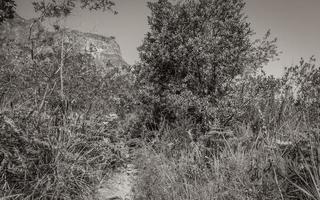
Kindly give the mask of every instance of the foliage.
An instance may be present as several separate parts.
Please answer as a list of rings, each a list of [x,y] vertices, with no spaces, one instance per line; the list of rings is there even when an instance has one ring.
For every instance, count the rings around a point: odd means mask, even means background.
[[[230,138],[224,137],[224,139],[199,137],[197,142],[186,142],[185,140],[188,136],[186,124],[172,129],[165,129],[164,133],[155,133],[155,135],[164,135],[169,136],[146,144],[140,151],[140,158],[135,162],[141,171],[135,190],[136,194],[135,199],[257,199],[301,199],[305,200],[314,199],[319,199],[319,129],[313,130],[306,130],[304,124],[300,124],[298,129],[289,120],[280,122],[284,129],[278,129],[276,135],[267,135],[263,138],[257,138],[255,133],[248,127],[239,126],[233,130],[235,136]],[[216,155],[217,146],[206,146],[208,139],[225,144],[223,150]]]
[[[13,0],[1,0],[0,5],[0,26],[6,19],[10,19],[14,17],[14,12],[15,12],[14,10],[16,6],[15,1]]]
[[[195,1],[191,0],[173,4],[166,0],[147,4],[151,10],[151,15],[148,19],[151,31],[147,33],[142,45],[139,49],[141,61],[136,68],[138,75],[138,82],[141,88],[145,87],[148,92],[152,92],[148,96],[154,99],[150,104],[154,103],[153,119],[158,122],[162,118],[172,121],[179,117],[178,111],[170,109],[173,96],[177,102],[187,96],[198,99],[209,107],[219,107],[220,99],[229,94],[232,89],[232,84],[235,78],[249,71],[254,71],[260,68],[277,54],[275,44],[276,40],[269,41],[270,32],[261,40],[252,41],[253,33],[243,11],[245,5],[244,1],[227,1],[211,0]],[[202,118],[212,119],[216,117],[216,113],[203,113],[201,107],[195,106]],[[200,123],[206,123],[205,119],[200,120],[197,113],[194,117]],[[186,113],[189,109],[194,110],[193,106],[187,106],[182,112]],[[146,88],[152,88],[151,91]]]
[[[311,57],[308,63],[303,58],[298,65],[292,66],[286,69],[286,73],[283,78],[284,84],[287,90],[292,90],[295,100],[295,104],[299,111],[300,115],[304,115],[308,118],[304,119],[307,120],[313,128],[317,128],[320,121],[320,109],[319,111],[320,105],[319,97],[320,91],[320,67],[316,66],[314,57]]]
[[[57,1],[53,0],[45,1],[41,1],[37,0],[33,2],[33,6],[34,6],[36,12],[40,12],[43,17],[65,17],[71,14],[72,10],[78,5],[82,8],[86,8],[90,10],[112,10],[113,6],[115,5],[113,1],[109,0],[77,0]],[[115,10],[114,13],[116,13]]]
[[[107,72],[103,72],[96,64],[91,54],[82,51],[76,37],[70,32],[66,32],[63,39],[58,37],[59,33],[40,32],[38,38],[33,38],[32,47],[31,49],[27,40],[25,43],[16,43],[8,41],[3,42],[7,48],[2,49],[1,72],[0,90],[1,94],[0,101],[7,106],[20,104],[21,102],[32,101],[39,105],[41,104],[48,109],[54,110],[61,107],[75,111],[88,112],[92,113],[97,112],[103,113],[110,112],[116,112],[120,113],[118,99],[121,98],[124,102],[124,97],[128,95],[126,91],[130,91],[129,86],[132,81],[129,71],[123,70],[111,70]],[[61,78],[59,72],[61,65],[61,43],[63,42],[65,52],[63,61],[64,65],[63,82],[64,88],[64,99],[65,103],[61,104]]]
[[[252,136],[248,130],[243,136],[238,138],[234,141],[230,140],[226,141],[230,147],[233,147],[237,150],[225,148],[219,157],[208,158],[206,150],[201,144],[201,142],[195,143],[187,148],[176,150],[180,153],[172,155],[171,147],[163,146],[162,150],[158,151],[148,146],[142,150],[142,158],[136,164],[144,169],[138,182],[136,199],[220,199],[281,199],[281,195],[278,189],[274,176],[273,167],[277,168],[278,163],[271,157],[272,152],[265,147],[262,149],[252,149],[246,150],[247,146],[244,144],[249,141]]]
[[[97,184],[103,179],[108,177],[113,170],[123,165],[126,148],[120,134],[122,130],[119,126],[118,114],[122,118],[131,108],[126,106],[131,102],[130,90],[132,79],[129,69],[116,69],[105,71],[98,67],[90,52],[84,52],[73,33],[59,28],[52,32],[45,31],[40,20],[35,20],[32,24],[28,24],[28,30],[12,40],[6,37],[1,41],[0,70],[0,138],[0,198],[11,199],[91,199],[95,192]],[[77,3],[86,8],[93,9],[111,9],[113,3],[109,1],[51,1],[47,4],[39,1],[39,4],[34,4],[37,11],[43,12],[41,17],[64,17],[69,14]],[[110,119],[110,114],[118,119]]]
[[[319,69],[316,65],[313,56],[308,63],[302,59],[299,64],[286,69],[284,77],[278,78],[266,75],[260,68],[278,54],[275,45],[276,40],[269,40],[270,32],[260,41],[251,41],[252,31],[242,11],[245,2],[239,1],[184,1],[174,4],[164,0],[149,4],[151,11],[149,22],[151,30],[146,36],[140,51],[141,62],[136,66],[139,107],[145,118],[144,126],[139,126],[140,133],[147,142],[140,152],[141,158],[135,163],[142,172],[136,186],[136,199],[319,199],[319,89]],[[237,59],[233,58],[241,48],[243,53]]]
[[[121,152],[110,142],[106,142],[112,128],[100,118],[91,118],[89,119],[85,116],[80,116],[76,114],[69,114],[64,122],[59,114],[51,115],[46,112],[33,112],[29,109],[16,109],[14,110],[2,110],[0,114],[1,126],[0,133],[1,137],[0,146],[0,156],[1,160],[0,169],[0,182],[1,188],[0,196],[5,198],[32,199],[77,199],[91,196],[95,185],[114,168],[121,165]]]
[[[281,84],[279,79],[277,79],[272,76],[268,76],[263,73],[255,76],[245,76],[237,78],[233,81],[231,85],[229,94],[222,98],[220,102],[219,111],[219,119],[223,119],[221,121],[223,126],[231,126],[229,125],[237,126],[243,124],[251,124],[252,126],[256,126],[256,123],[262,123],[262,118],[269,127],[267,128],[276,128],[280,119],[276,117],[281,115],[281,109],[279,108],[281,105],[281,99],[279,99],[280,93]]]
[[[149,20],[150,30],[139,49],[141,61],[135,66],[135,70],[111,68],[105,71],[97,66],[91,54],[80,50],[77,38],[63,28],[56,27],[55,32],[49,33],[42,29],[39,21],[35,21],[30,27],[27,41],[17,42],[5,38],[2,42],[0,62],[0,197],[18,199],[86,199],[92,196],[97,182],[124,163],[123,155],[128,150],[125,144],[139,150],[135,164],[140,171],[136,187],[136,199],[319,199],[319,144],[319,128],[320,104],[319,100],[320,70],[313,57],[308,62],[302,59],[298,65],[287,68],[283,77],[277,78],[265,74],[260,68],[278,54],[275,44],[276,40],[270,40],[270,31],[260,40],[252,41],[253,33],[244,13],[245,2],[241,0],[187,0],[174,4],[167,0],[161,0],[147,4],[152,11]],[[108,0],[89,1],[85,0],[52,1],[35,1],[35,8],[44,18],[68,16],[76,6],[96,10],[113,8],[113,3]]]
[[[1,94],[1,131],[0,158],[1,162],[0,179],[1,190],[0,196],[6,198],[31,199],[82,199],[93,195],[96,186],[102,178],[110,174],[112,170],[122,165],[123,159],[124,144],[120,138],[118,124],[112,125],[106,115],[112,113],[120,113],[121,106],[115,103],[117,98],[125,92],[129,79],[128,75],[113,71],[103,75],[99,68],[95,64],[91,55],[80,51],[72,35],[65,34],[64,45],[66,51],[64,61],[64,101],[61,100],[59,70],[61,58],[61,41],[49,33],[42,33],[34,42],[31,57],[27,44],[7,41],[8,49],[2,49],[0,90]],[[118,87],[121,82],[122,88]]]

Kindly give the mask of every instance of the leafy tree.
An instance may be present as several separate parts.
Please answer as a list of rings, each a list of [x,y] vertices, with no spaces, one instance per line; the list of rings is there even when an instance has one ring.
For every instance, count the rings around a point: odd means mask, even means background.
[[[4,22],[7,19],[13,18],[14,16],[14,12],[15,12],[14,10],[16,6],[15,2],[13,1],[15,0],[1,0],[0,3],[0,24]]]
[[[153,101],[147,100],[154,103],[153,113],[157,115],[155,118],[159,119],[164,116],[171,118],[176,118],[176,111],[171,111],[168,101],[168,97],[174,95],[177,100],[180,95],[188,97],[195,96],[190,99],[190,102],[198,102],[191,99],[201,99],[208,104],[204,107],[217,107],[221,98],[232,92],[232,82],[237,76],[241,76],[247,72],[254,72],[276,56],[277,52],[275,44],[276,40],[269,40],[270,32],[267,33],[265,37],[260,40],[252,40],[254,33],[251,28],[243,11],[246,3],[242,0],[233,1],[231,0],[190,0],[184,1],[174,4],[167,0],[160,0],[153,3],[147,3],[151,11],[151,16],[147,19],[150,26],[150,32],[147,33],[142,45],[139,49],[141,62],[137,67],[138,75],[138,80],[141,85],[149,89],[148,94],[152,96]],[[197,105],[186,105],[185,111],[188,113],[195,109],[203,113],[203,110]]]
[[[57,1],[53,0],[45,1],[38,1],[38,0],[33,2],[34,7],[36,12],[40,12],[41,13],[43,17],[64,17],[68,16],[77,5],[80,5],[81,8],[86,8],[90,10],[112,10],[114,5],[115,5],[113,1],[109,0],[75,0]],[[116,13],[116,11],[113,12]]]

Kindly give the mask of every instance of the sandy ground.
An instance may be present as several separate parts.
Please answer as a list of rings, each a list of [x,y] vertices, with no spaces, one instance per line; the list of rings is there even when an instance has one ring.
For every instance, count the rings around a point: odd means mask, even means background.
[[[98,190],[98,193],[96,198],[99,200],[132,200],[133,198],[133,194],[132,189],[134,185],[134,181],[137,173],[137,171],[132,164],[128,164],[126,168],[125,168],[119,172],[115,173],[112,177],[105,182],[101,184]]]

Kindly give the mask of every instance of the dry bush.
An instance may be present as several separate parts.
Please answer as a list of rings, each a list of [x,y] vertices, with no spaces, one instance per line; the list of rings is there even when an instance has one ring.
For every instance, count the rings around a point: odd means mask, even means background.
[[[58,113],[54,114],[49,114],[45,112],[38,113],[20,109],[12,111],[1,111],[0,116],[0,197],[7,199],[83,199],[92,195],[96,184],[100,181],[103,176],[107,176],[113,168],[121,165],[122,160],[120,147],[110,142],[107,138],[110,133],[109,126],[102,118],[87,117],[76,114],[69,114],[64,116]]]
[[[286,182],[286,188],[283,188],[287,199],[291,199],[316,200],[320,199],[320,148],[320,141],[319,139],[320,133],[318,129],[314,130],[299,132],[293,132],[296,136],[291,143],[285,145],[285,150],[282,157],[284,158],[285,164],[286,173],[282,174],[284,179]]]
[[[266,144],[260,145],[252,145],[248,149],[247,143],[251,141],[253,136],[250,131],[246,131],[241,137],[233,140],[225,140],[225,149],[217,156],[208,154],[207,148],[200,142],[192,143],[186,148],[180,149],[179,154],[169,156],[170,146],[164,144],[163,148],[153,148],[146,146],[141,152],[141,156],[137,163],[142,173],[136,187],[137,194],[136,199],[191,199],[240,199],[282,199],[283,197],[280,187],[282,187],[283,181],[278,178],[277,172],[280,168],[276,165],[279,161],[277,152],[275,151]]]
[[[140,152],[140,158],[136,162],[141,172],[136,188],[136,199],[209,199],[284,199],[293,200],[297,199],[306,200],[312,199],[316,200],[320,199],[320,139],[319,129],[310,129],[307,121],[300,121],[293,116],[287,115],[278,127],[256,134],[249,128],[240,126],[234,130],[233,137],[212,138],[214,135],[198,137],[196,142],[192,141],[188,132],[193,125],[189,121],[176,127],[160,129],[161,133],[152,133],[163,137],[154,139],[153,144],[148,143]],[[220,152],[214,144],[218,140],[221,144]]]

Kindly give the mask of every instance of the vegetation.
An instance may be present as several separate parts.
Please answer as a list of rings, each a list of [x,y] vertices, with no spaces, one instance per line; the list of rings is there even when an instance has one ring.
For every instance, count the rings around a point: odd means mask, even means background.
[[[14,1],[12,0],[2,0],[0,3],[0,24],[4,22],[7,19],[9,19],[13,18],[14,14],[14,10],[16,5]]]
[[[143,171],[136,187],[137,199],[319,199],[319,139],[319,106],[318,102],[319,90],[319,70],[312,57],[309,62],[301,60],[300,64],[286,69],[284,76],[280,78],[266,75],[262,70],[263,66],[278,55],[275,38],[270,40],[270,32],[266,33],[265,37],[260,40],[252,40],[253,33],[243,11],[245,5],[244,1],[221,1],[217,0],[185,1],[173,4],[165,0],[147,4],[151,10],[149,21],[150,28],[140,49],[141,63],[136,66],[138,79],[137,84],[141,91],[138,96],[148,117],[143,119],[146,129],[142,136],[146,141],[145,147],[141,149],[140,158],[136,164]]]
[[[55,32],[46,32],[41,27],[40,22],[48,16],[43,14],[32,23],[26,40],[12,40],[8,38],[2,39],[0,67],[0,199],[85,199],[93,196],[97,185],[104,177],[108,177],[112,171],[123,164],[125,148],[119,135],[118,120],[110,115],[120,109],[113,99],[122,93],[121,89],[115,90],[120,83],[124,89],[127,80],[125,74],[121,75],[116,71],[112,71],[102,74],[89,53],[80,51],[77,43],[70,33],[61,28],[56,29]],[[56,1],[52,1],[50,5],[38,4],[46,6],[45,11],[61,12],[55,8]],[[36,10],[42,11],[36,4]],[[102,3],[107,1],[96,1]]]
[[[320,199],[320,117],[320,69],[312,57],[286,69],[282,77],[276,78],[263,72],[262,67],[277,56],[276,39],[272,39],[269,31],[261,40],[253,40],[254,33],[246,19],[244,0],[189,0],[173,3],[168,0],[159,0],[148,5],[152,12],[148,20],[150,28],[139,50],[141,61],[123,74],[116,70],[101,73],[91,54],[80,51],[74,38],[61,26],[55,25],[55,33],[30,30],[28,41],[20,43],[4,40],[0,60],[0,197],[6,199],[87,199],[93,197],[98,182],[110,175],[112,171],[130,160],[124,158],[130,148],[134,150],[133,162],[140,172],[135,187],[135,199],[191,199],[241,199]],[[83,1],[69,0],[65,1],[34,2],[35,10],[41,13],[39,20],[34,22],[33,27],[45,19],[53,17],[60,18],[67,17],[75,6],[92,9],[112,9],[112,1]],[[8,12],[1,7],[2,13]]]
[[[244,94],[236,94],[234,79],[249,71],[253,73],[262,67],[264,63],[276,56],[277,52],[275,45],[275,40],[269,41],[269,32],[263,40],[251,41],[253,33],[242,10],[246,4],[242,1],[185,1],[176,5],[164,0],[148,4],[152,12],[149,22],[151,30],[146,36],[140,49],[141,62],[138,67],[138,78],[141,83],[141,87],[149,87],[148,95],[152,97],[153,106],[152,110],[153,120],[157,123],[163,119],[173,122],[182,117],[192,118],[196,123],[206,125],[215,118],[229,126],[230,116],[217,116],[215,110],[231,99],[231,95],[240,96]],[[223,115],[228,114],[222,110]]]

